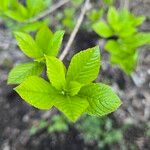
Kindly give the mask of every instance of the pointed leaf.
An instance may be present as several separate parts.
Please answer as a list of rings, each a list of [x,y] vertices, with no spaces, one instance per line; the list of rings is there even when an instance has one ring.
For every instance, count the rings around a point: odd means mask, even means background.
[[[60,95],[61,96],[57,96],[55,100],[55,104],[53,104],[69,118],[67,119],[69,119],[74,122],[79,118],[82,113],[84,113],[85,109],[88,107],[88,103],[86,99],[82,98],[76,96],[72,97]]]
[[[61,46],[64,34],[64,31],[58,31],[56,32],[55,32],[51,41],[48,46],[48,52],[47,50],[46,55],[51,56],[56,56],[58,53]]]
[[[71,81],[69,84],[68,89],[69,95],[73,96],[78,94],[78,93],[83,85],[84,84],[81,84],[75,81]]]
[[[35,76],[28,77],[25,81],[15,88],[15,90],[22,98],[23,99],[28,103],[33,106],[40,109],[49,109],[53,106],[54,100],[57,94],[53,87],[52,87],[50,83],[49,83],[43,79],[39,77]]]
[[[33,39],[29,34],[21,32],[14,32],[15,36],[16,39],[21,50],[28,56],[32,58],[39,58],[43,57],[43,53],[41,49],[38,47]]]
[[[66,70],[64,64],[58,59],[54,57],[47,56],[46,58],[47,72],[48,77],[51,83],[56,89],[61,90],[65,87],[66,82],[65,78]]]
[[[87,113],[91,115],[98,116],[102,116],[110,113],[116,110],[121,104],[121,102],[119,98],[112,89],[108,86],[104,84],[99,83],[95,84],[94,83],[86,86],[85,86],[80,90],[79,95],[82,95],[83,97],[87,97],[88,103],[89,101],[89,106],[87,110]]]
[[[116,8],[112,7],[110,7],[108,11],[107,18],[109,24],[112,28],[116,30],[118,28],[119,16],[118,12],[117,12]]]
[[[89,83],[94,80],[95,80],[99,72],[100,64],[100,56],[99,47],[94,47],[81,52],[73,56],[73,57],[70,64],[67,74],[67,81],[74,81],[85,84]]]
[[[134,25],[137,26],[141,25],[146,19],[146,17],[144,16],[140,16],[136,17],[135,15],[134,21]]]
[[[8,78],[8,84],[19,84],[24,81],[27,77],[35,75],[39,76],[42,71],[44,66],[44,65],[40,63],[36,62],[32,62],[28,63],[23,63],[16,66],[10,71]]]
[[[99,23],[95,23],[93,26],[93,30],[99,35],[106,38],[113,36],[113,30],[104,22],[97,22]]]
[[[26,3],[27,3],[27,7],[29,12],[29,16],[31,17],[35,15],[41,11],[45,8],[44,3],[45,0],[33,0],[35,1],[31,0],[27,0]]]
[[[150,32],[146,33],[147,32],[141,32],[137,33],[134,37],[136,41],[132,44],[135,45],[137,47],[139,47],[145,45],[149,45],[150,43]]]
[[[21,27],[20,25],[18,26],[19,30],[20,31],[28,33],[39,30],[42,26],[46,24],[46,22],[36,21],[32,23],[23,24]]]
[[[27,14],[28,13],[27,10],[22,4],[18,3],[17,2],[17,7],[13,8],[15,9],[11,9],[9,8],[5,13],[5,15],[16,21],[20,22],[24,22],[27,18],[28,17]]]
[[[46,54],[47,50],[48,52],[49,46],[48,48],[50,41],[51,43],[52,37],[53,39],[53,34],[50,29],[46,26],[44,26],[37,32],[35,40],[37,45],[44,51],[42,52]]]

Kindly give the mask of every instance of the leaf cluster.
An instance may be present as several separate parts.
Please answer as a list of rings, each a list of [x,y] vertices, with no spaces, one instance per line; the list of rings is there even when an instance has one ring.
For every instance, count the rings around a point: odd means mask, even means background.
[[[56,114],[58,115],[52,115],[51,120],[50,122],[46,120],[44,120],[42,119],[35,124],[30,128],[30,135],[34,135],[38,133],[40,131],[44,129],[47,129],[47,132],[51,134],[52,133],[57,133],[64,132],[62,133],[68,132],[69,128],[69,125],[67,121],[66,122],[66,118],[63,117],[65,116],[60,115]]]
[[[8,83],[11,84],[20,84],[26,78],[30,76],[37,75],[37,76],[40,75],[44,68],[45,64],[45,55],[50,56],[57,56],[58,53],[61,46],[64,34],[64,31],[61,30],[54,33],[46,26],[44,26],[36,33],[35,38],[34,38],[28,34],[23,32],[14,32],[15,37],[17,41],[19,47],[25,55],[26,55],[34,60],[34,61],[26,63],[22,63],[15,66],[10,72],[8,78]]]
[[[123,137],[123,133],[127,130],[123,130],[123,127],[124,129],[126,125],[119,129],[115,127],[115,125],[112,119],[108,117],[101,117],[101,118],[86,116],[85,115],[81,117],[79,121],[74,124],[73,128],[75,128],[79,133],[80,137],[84,140],[85,144],[94,144],[96,147],[101,148],[111,147],[112,144],[116,143],[120,144]],[[51,134],[59,133],[63,133],[66,134],[72,130],[72,123],[68,122],[68,120],[61,114],[54,114],[56,115],[52,115],[51,120],[50,122],[45,120],[41,120],[36,124],[31,127],[30,132],[31,135],[34,135],[42,129],[44,128],[45,129],[46,127],[47,132]]]
[[[31,23],[29,23],[29,20],[35,16],[37,15],[44,10],[51,4],[51,0],[26,0],[26,2],[27,3],[23,4],[17,0],[4,0],[1,2],[0,9],[0,16],[3,17],[6,22],[8,26],[9,27],[13,29],[11,30],[19,30],[17,29],[24,31],[31,32],[29,31],[34,31],[38,29],[45,24],[46,24],[49,22],[47,18],[42,21],[35,21]]]
[[[111,147],[111,145],[115,143],[119,143],[122,139],[123,137],[123,133],[121,129],[118,129],[114,127],[114,123],[111,119],[107,117],[103,117],[99,119],[99,118],[94,117],[84,116],[80,121],[77,125],[76,123],[76,128],[80,131],[81,135],[86,143],[94,143],[96,142],[98,147],[102,149],[103,148],[105,148],[109,146]]]
[[[107,17],[107,21],[101,21],[94,24],[93,25],[93,30],[99,35],[109,40],[106,43],[105,48],[110,54],[112,64],[118,64],[122,70],[123,69],[125,73],[130,74],[132,73],[137,63],[138,57],[138,53],[137,48],[146,44],[150,44],[150,33],[140,32],[139,32],[137,27],[141,25],[144,22],[145,18],[144,16],[136,16],[128,11],[127,9],[120,10],[116,10],[114,7],[110,7],[108,11]]]
[[[120,100],[113,90],[108,86],[104,84],[100,83],[92,83],[97,77],[99,72],[100,66],[100,52],[99,47],[94,47],[80,52],[73,56],[69,65],[68,70],[65,66],[62,61],[57,58],[56,56],[58,53],[62,40],[64,33],[63,31],[58,31],[54,33],[51,32],[48,27],[44,27],[38,31],[34,39],[28,34],[20,32],[15,32],[15,36],[19,46],[22,51],[28,56],[34,59],[34,62],[19,65],[14,68],[10,73],[8,79],[8,83],[13,84],[21,84],[15,88],[16,92],[28,103],[37,108],[42,109],[49,109],[54,106],[64,113],[70,120],[74,122],[84,113],[91,115],[102,116],[112,112],[118,108],[121,104]],[[49,82],[39,76],[43,69],[43,68],[46,64],[47,71],[47,75]]]

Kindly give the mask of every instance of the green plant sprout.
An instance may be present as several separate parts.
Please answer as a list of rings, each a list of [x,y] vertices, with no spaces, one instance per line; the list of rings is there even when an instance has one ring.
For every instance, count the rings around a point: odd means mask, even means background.
[[[35,60],[33,62],[23,63],[20,64],[14,67],[9,74],[8,79],[8,83],[11,84],[19,84],[26,78],[33,75],[40,75],[43,69],[44,69],[45,59],[44,55],[51,56],[56,56],[58,53],[61,46],[62,41],[64,33],[64,31],[58,31],[54,33],[46,26],[43,26],[36,34],[35,39],[32,38],[29,34],[21,32],[14,32],[16,39],[20,48],[23,52],[25,54],[29,57]]]
[[[121,129],[119,129],[115,128],[113,120],[107,117],[103,117],[99,119],[100,118],[94,117],[84,116],[80,121],[80,122],[76,124],[76,128],[80,131],[81,135],[83,138],[85,143],[97,143],[98,148],[103,149],[104,149],[109,146],[110,148],[112,144],[116,143],[121,144],[121,140],[123,139],[123,133]]]
[[[48,129],[48,133],[60,132],[64,132],[64,133],[68,132],[69,128],[68,123],[65,119],[64,116],[60,115],[57,114],[57,115],[52,116],[51,122],[50,125],[49,124],[47,131]]]
[[[73,56],[73,57],[67,70],[63,63],[63,62],[56,57],[61,44],[64,31],[57,31],[54,35],[47,27],[43,27],[36,35],[35,40],[29,35],[25,33],[15,32],[15,36],[22,51],[28,56],[35,59],[34,65],[27,64],[22,66],[16,67],[11,71],[8,77],[8,83],[13,84],[21,84],[14,89],[26,102],[35,107],[41,109],[50,109],[54,106],[64,113],[69,119],[74,122],[84,113],[91,115],[98,116],[102,116],[112,112],[116,110],[121,104],[120,99],[110,87],[104,84],[100,83],[92,83],[97,77],[99,72],[100,66],[100,52],[99,47],[94,47],[80,52]],[[47,70],[47,74],[49,81],[47,81],[40,77],[38,77],[42,69],[41,63],[46,64]]]
[[[8,27],[12,29],[13,30],[19,30],[23,31],[28,32],[34,31],[40,29],[43,25],[47,25],[49,23],[49,19],[47,18],[41,21],[36,21],[30,22],[30,18],[31,19],[47,8],[47,7],[51,5],[51,0],[26,0],[26,4],[24,5],[17,0],[3,0],[1,1],[0,10],[0,15],[3,19]]]
[[[101,19],[104,13],[104,9],[95,9],[97,8],[93,9],[87,13],[88,21],[89,19],[90,24],[92,24],[96,22],[97,22],[97,20]]]
[[[126,124],[124,125],[120,128],[119,129],[115,127],[114,121],[110,118],[105,116],[100,118],[96,117],[91,117],[87,115],[84,115],[80,118],[81,119],[74,124],[73,124],[66,119],[62,114],[54,114],[56,115],[52,115],[50,121],[45,120],[41,120],[37,123],[32,126],[30,130],[30,135],[34,135],[41,131],[41,130],[46,129],[46,133],[47,132],[51,134],[59,133],[68,134],[70,131],[70,129],[74,128],[79,132],[80,138],[81,138],[85,141],[83,142],[88,145],[89,143],[95,145],[95,147],[103,149],[110,147],[115,143],[120,145],[120,148],[122,148],[123,133],[128,129]],[[123,128],[127,127],[126,128],[126,129]]]
[[[117,64],[125,73],[130,74],[133,72],[137,63],[138,57],[138,53],[137,48],[138,48],[146,44],[150,44],[150,33],[143,32],[139,32],[137,27],[141,25],[144,22],[145,18],[144,16],[140,16],[138,17],[131,13],[126,9],[125,9],[118,11],[113,7],[110,7],[108,11],[107,18],[107,22],[103,21],[98,22],[94,24],[93,25],[93,29],[96,33],[102,37],[107,38],[108,40],[105,45],[105,49],[110,53],[110,57],[112,64]]]

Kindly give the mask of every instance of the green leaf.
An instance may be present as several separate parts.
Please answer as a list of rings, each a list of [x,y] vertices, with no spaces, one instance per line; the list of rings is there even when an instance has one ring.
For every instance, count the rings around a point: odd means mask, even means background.
[[[113,4],[113,0],[103,0],[103,2],[107,5],[112,5]]]
[[[53,33],[51,31],[47,26],[43,26],[37,33],[35,38],[36,44],[44,51],[42,52],[46,54],[46,52],[47,52],[49,48],[49,44],[51,41],[53,37]]]
[[[71,97],[67,96],[60,95],[55,98],[55,103],[53,104],[69,118],[67,119],[69,119],[74,122],[79,118],[82,113],[84,113],[85,109],[88,107],[88,103],[86,99],[78,97],[78,96]]]
[[[130,55],[123,56],[123,58],[119,57],[115,55],[111,55],[111,62],[114,64],[118,64],[121,69],[128,75],[130,75],[134,70],[136,66],[138,58],[138,51],[135,51],[134,54]]]
[[[117,11],[114,7],[110,7],[108,11],[107,18],[109,24],[115,31],[118,27],[119,17],[119,15]]]
[[[112,89],[108,86],[104,84],[98,83],[94,84],[93,82],[92,84],[85,86],[80,90],[79,95],[80,95],[86,98],[86,96],[89,103],[89,107],[87,109],[87,113],[91,115],[98,116],[102,116],[110,113],[116,110],[121,104],[121,102],[119,98]]]
[[[67,92],[68,90],[69,94],[69,95],[73,96],[78,94],[78,93],[83,85],[84,84],[81,84],[75,81],[71,81],[68,86]]]
[[[92,9],[87,15],[88,19],[92,22],[97,22],[101,17],[102,19],[102,17],[104,13],[104,9]]]
[[[136,34],[137,30],[130,22],[126,22],[121,24],[120,23],[120,27],[118,35],[122,38],[128,38],[129,36],[133,36],[135,32]]]
[[[38,75],[36,76],[40,75],[43,69],[43,64],[36,62],[29,62],[31,63],[26,63],[20,64],[14,67],[10,72],[8,78],[8,84],[19,84],[24,81],[27,77],[35,75]]]
[[[118,57],[125,58],[124,55],[125,54],[131,55],[135,52],[135,48],[134,48],[132,43],[130,44],[128,44],[123,40],[120,39],[116,41],[114,40],[110,40],[106,43],[105,48],[107,51],[113,55],[117,55]]]
[[[71,81],[75,81],[80,83],[87,84],[96,79],[97,76],[99,72],[100,64],[100,52],[99,47],[93,47],[95,48],[90,48],[84,51],[79,52],[78,54],[74,55],[71,61],[70,65],[68,69],[67,76],[66,78],[68,82]]]
[[[113,40],[110,40],[106,43],[105,48],[106,50],[112,54],[116,55],[121,53],[122,49],[121,50],[120,46],[118,42]]]
[[[93,26],[93,30],[99,35],[106,38],[111,37],[113,34],[113,30],[104,22],[97,22],[99,23],[95,23]]]
[[[64,64],[58,59],[54,57],[46,56],[47,73],[49,79],[51,83],[56,89],[60,90],[64,89],[64,88],[66,84],[66,82],[65,78],[66,70]]]
[[[53,106],[55,97],[56,97],[57,93],[51,85],[51,84],[46,81],[43,79],[39,77],[35,76],[32,76],[28,78],[18,86],[15,89],[15,90],[21,97],[23,99],[28,103],[33,106],[40,109],[49,109]]]
[[[27,18],[28,17],[27,14],[28,14],[27,10],[22,4],[18,3],[17,4],[16,8],[12,9],[13,10],[10,9],[7,11],[5,13],[6,16],[10,17],[10,18],[19,22],[24,22]]]
[[[1,0],[0,11],[6,11],[8,8],[9,4],[9,0],[3,0],[2,2]]]
[[[33,0],[35,1],[31,0],[27,0],[26,3],[27,3],[27,7],[29,12],[29,17],[31,17],[35,15],[40,12],[45,8],[44,3],[45,0]]]
[[[48,46],[48,52],[47,50],[46,55],[51,56],[56,56],[58,53],[62,43],[63,37],[65,32],[60,30],[61,31],[56,31],[54,34],[52,39]]]
[[[144,16],[140,16],[138,17],[134,16],[134,19],[132,18],[134,25],[134,26],[138,26],[142,24],[146,19],[146,17]]]
[[[31,32],[38,30],[44,25],[48,23],[41,21],[36,21],[36,22],[24,24],[20,25],[19,23],[19,31],[28,32],[28,33]],[[17,28],[16,30],[18,30]]]
[[[132,38],[135,39],[135,42],[133,43],[135,47],[140,47],[141,46],[150,44],[150,32],[146,33],[147,32],[140,32],[138,33]]]
[[[28,56],[32,58],[39,58],[43,57],[43,53],[41,49],[38,47],[33,39],[29,34],[21,32],[14,32],[15,37],[21,50]]]
[[[13,11],[15,10],[11,11],[13,10],[9,10],[5,12],[5,15],[10,18],[14,20],[20,22],[22,22],[26,19],[22,16],[23,15],[17,12],[19,11]]]

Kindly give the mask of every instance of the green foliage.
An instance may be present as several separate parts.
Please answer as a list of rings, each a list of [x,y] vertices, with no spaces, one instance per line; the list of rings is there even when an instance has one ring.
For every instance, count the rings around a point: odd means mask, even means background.
[[[49,82],[46,81],[42,78],[36,76],[32,76],[30,77],[29,77],[18,86],[15,89],[15,90],[22,98],[26,100],[26,102],[32,105],[37,108],[42,109],[49,109],[53,106],[54,102],[54,100],[55,96],[56,98],[57,92],[52,86]],[[50,99],[51,97],[51,101]]]
[[[33,76],[29,77],[18,86],[15,89],[18,94],[28,103],[37,108],[42,109],[49,109],[54,106],[64,113],[71,121],[75,122],[83,113],[87,113],[91,115],[101,116],[109,113],[115,110],[119,107],[121,103],[119,99],[116,95],[111,89],[111,88],[105,85],[101,84],[95,84],[91,81],[95,80],[98,74],[100,66],[100,55],[98,47],[94,47],[86,50],[74,55],[68,68],[67,73],[64,65],[60,60],[53,56],[46,56],[47,73],[50,83],[39,77]]]
[[[47,57],[46,59],[47,69],[47,73],[48,77],[51,82],[51,83],[55,88],[59,90],[63,90],[65,88],[66,84],[65,73],[66,75],[66,69],[63,63],[58,59],[54,57]],[[59,74],[58,72],[59,70]]]
[[[26,78],[33,75],[39,75],[42,71],[44,67],[45,59],[45,55],[50,56],[55,56],[58,54],[62,41],[64,33],[64,31],[58,31],[54,33],[52,33],[52,32],[48,27],[44,26],[38,31],[34,40],[29,34],[21,32],[16,32],[14,33],[19,46],[22,51],[29,57],[33,58],[36,61],[34,62],[23,64],[21,64],[15,67],[10,73],[8,77],[8,83],[11,84],[18,84],[20,83]]]
[[[102,0],[104,4],[111,5],[113,4],[114,0]]]
[[[75,55],[72,59],[70,65],[68,69],[67,76],[67,81],[75,81],[80,83],[87,84],[96,79],[97,76],[99,72],[100,64],[100,59],[99,48],[97,47],[89,49],[87,51],[83,51]]]
[[[110,113],[117,109],[120,105],[120,101],[118,96],[114,94],[114,91],[108,86],[100,83],[96,83],[96,84],[93,83],[86,86],[85,86],[81,89],[79,94],[86,96],[89,103],[89,107],[87,109],[87,113],[91,115],[98,116],[102,116],[109,113]],[[100,108],[102,109],[99,109]]]
[[[123,137],[123,134],[121,130],[114,127],[114,124],[112,120],[106,117],[100,118],[86,116],[82,119],[81,120],[77,125],[76,123],[76,128],[78,129],[82,136],[86,144],[87,143],[95,143],[95,140],[99,148],[105,148],[106,146],[110,146],[115,143],[120,143]]]
[[[93,26],[93,28],[95,32],[103,37],[107,38],[108,37],[112,36],[113,34],[113,30],[110,28],[109,27],[105,22],[97,22],[99,23],[95,23]]]
[[[43,52],[42,49],[40,49],[37,45],[34,40],[29,34],[20,32],[15,32],[14,35],[15,33],[15,37],[21,50],[29,57],[36,59],[41,58],[43,56]]]
[[[71,0],[69,7],[65,8],[62,12],[59,12],[56,14],[54,20],[55,18],[54,27],[57,29],[65,29],[67,33],[70,33],[74,28],[77,22],[77,18],[79,17],[78,10],[83,3],[83,0]],[[90,26],[102,17],[104,12],[104,9],[101,9],[93,8],[87,12],[86,15],[86,16],[84,20],[84,24],[80,26],[82,27],[81,28],[88,30],[89,30],[89,26]],[[78,17],[75,16],[77,15]],[[56,25],[57,23],[57,27]]]
[[[32,126],[30,130],[30,135],[35,135],[38,131],[47,127],[48,126],[48,122],[44,120],[40,120],[38,123],[38,124]]]
[[[67,125],[66,121],[62,115],[54,115],[52,118],[50,125],[48,127],[48,131],[49,133],[60,132],[67,132],[69,130],[68,123]]]
[[[97,20],[101,19],[104,13],[104,9],[92,9],[92,10],[88,12],[87,16],[90,22],[90,23],[94,23],[98,21]]]
[[[112,64],[118,64],[120,68],[128,74],[131,74],[134,70],[137,63],[138,57],[138,55],[137,48],[146,44],[150,44],[150,33],[138,32],[138,28],[137,27],[143,23],[146,17],[142,16],[136,16],[125,9],[118,11],[113,7],[110,7],[108,11],[107,18],[107,22],[105,21],[101,21],[93,24],[93,30],[99,35],[105,38],[108,38],[108,41],[106,42],[105,49],[110,53],[110,57]]]
[[[46,24],[50,21],[47,21],[47,19],[45,19],[42,21],[31,21],[33,17],[37,15],[44,10],[51,4],[51,0],[33,0],[35,1],[30,0],[26,0],[26,4],[24,5],[20,2],[17,0],[3,0],[2,4],[0,7],[0,15],[5,21],[8,27],[12,28],[12,30],[19,30],[26,31],[28,32],[33,31],[38,29],[45,24]]]
[[[62,12],[58,12],[55,16],[55,19],[58,25],[54,27],[56,27],[58,29],[64,29],[68,32],[71,32],[75,26],[76,22],[76,16],[75,18],[76,8],[71,5],[69,8],[65,8]]]
[[[48,130],[46,131],[51,134],[52,133],[56,133],[56,132],[58,133],[63,132],[65,133],[69,131],[69,125],[64,117],[64,116],[56,114],[57,115],[53,115],[51,118],[50,122],[46,120],[43,120],[43,119],[38,122],[31,127],[30,131],[30,135],[34,135],[40,131],[40,130],[44,129]]]
[[[8,78],[8,84],[19,84],[24,81],[27,77],[34,75],[38,75],[36,76],[40,75],[43,69],[43,64],[38,62],[32,62],[28,63],[23,63],[15,66],[10,72]]]

